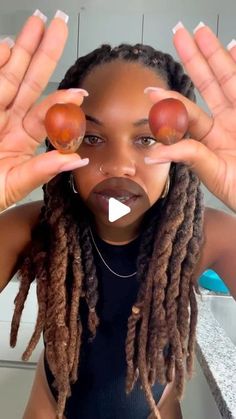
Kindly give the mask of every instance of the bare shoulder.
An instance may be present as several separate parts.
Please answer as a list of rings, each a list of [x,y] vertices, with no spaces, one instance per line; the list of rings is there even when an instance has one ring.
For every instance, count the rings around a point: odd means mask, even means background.
[[[14,229],[18,230],[25,229],[31,229],[36,223],[38,219],[43,203],[43,201],[36,201],[28,203],[22,205],[16,206],[5,211],[0,215],[0,223],[1,231],[2,233],[2,228],[10,227],[10,230]]]
[[[15,273],[18,259],[21,254],[31,239],[31,232],[38,220],[43,201],[37,201],[14,207],[4,212],[0,216],[0,229],[1,233],[0,238],[0,269],[1,273],[0,284],[0,290],[2,290]]]
[[[223,251],[226,249],[228,249],[233,246],[235,250],[236,228],[236,216],[214,208],[207,207],[205,208],[204,227],[204,233],[206,237],[206,243],[205,252],[208,252],[211,256],[211,265],[221,256]]]
[[[235,255],[234,257],[236,245],[236,216],[214,208],[206,207],[204,213],[204,241],[200,259],[196,271],[200,275],[205,269],[213,269],[220,274],[227,284],[230,276],[229,271],[231,268],[234,260],[236,260]],[[230,265],[226,263],[230,261]]]

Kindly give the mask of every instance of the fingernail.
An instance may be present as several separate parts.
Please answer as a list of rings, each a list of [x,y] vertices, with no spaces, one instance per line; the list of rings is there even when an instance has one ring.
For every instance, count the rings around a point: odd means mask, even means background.
[[[86,158],[82,159],[68,163],[67,163],[61,167],[61,172],[73,170],[87,165],[89,162],[89,158]]]
[[[144,90],[144,92],[145,94],[151,92],[158,92],[158,91],[160,92],[165,90],[164,88],[154,87],[146,87]]]
[[[82,95],[87,97],[88,95],[89,97],[89,93],[84,89],[78,88],[69,88],[68,91],[69,92],[73,94],[77,94],[78,93]]]
[[[195,28],[193,31],[194,35],[197,31],[197,30],[203,27],[205,27],[205,25],[202,21],[200,22],[199,23]]]
[[[174,26],[172,30],[172,31],[174,35],[177,31],[178,30],[182,28],[184,28],[184,26],[182,22],[181,21],[179,22]]]
[[[236,40],[234,39],[232,39],[228,45],[225,47],[229,50],[232,49],[236,44]]]
[[[54,18],[59,18],[65,21],[65,23],[68,23],[69,17],[67,14],[60,10],[56,10],[58,11],[56,12]]]
[[[42,21],[43,19],[44,24],[47,20],[47,16],[46,16],[38,9],[36,9],[34,13],[33,14],[33,15],[39,17]]]
[[[0,210],[0,212],[1,214],[6,211],[16,206],[16,204],[14,204],[2,210]]]
[[[146,164],[150,164],[151,166],[151,164],[160,163],[170,163],[170,160],[160,159],[153,159],[148,157],[144,157],[144,161]]]
[[[1,38],[0,43],[5,43],[9,46],[10,50],[15,44],[14,40],[12,38],[8,37],[2,39]]]

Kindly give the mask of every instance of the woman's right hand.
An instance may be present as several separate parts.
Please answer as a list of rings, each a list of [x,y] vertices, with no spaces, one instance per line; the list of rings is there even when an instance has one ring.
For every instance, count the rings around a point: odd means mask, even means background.
[[[43,154],[35,155],[36,150],[46,137],[44,122],[46,111],[56,102],[70,102],[81,105],[86,92],[80,89],[76,90],[58,90],[50,95],[40,103],[35,103],[45,88],[62,54],[68,34],[68,30],[64,13],[59,11],[52,20],[49,26],[45,28],[44,20],[37,14],[29,17],[17,38],[13,47],[10,52],[0,63],[0,212],[23,198],[40,185],[48,181],[60,172],[80,167],[88,163],[88,159],[81,160],[77,153],[69,154],[62,154],[55,150]]]

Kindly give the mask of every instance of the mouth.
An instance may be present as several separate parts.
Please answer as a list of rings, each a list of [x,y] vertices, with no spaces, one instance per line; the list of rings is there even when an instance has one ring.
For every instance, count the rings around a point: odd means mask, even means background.
[[[105,195],[98,193],[100,194],[97,194],[101,200],[108,203],[110,198],[112,198],[116,199],[121,202],[127,205],[134,201],[139,197],[134,195],[130,196],[111,196]]]
[[[110,198],[113,198],[118,200],[123,203],[127,203],[132,201],[135,199],[136,199],[141,196],[139,195],[133,194],[129,191],[125,190],[111,190],[105,189],[107,190],[103,190],[96,193],[98,195],[102,198],[107,201],[109,201]]]

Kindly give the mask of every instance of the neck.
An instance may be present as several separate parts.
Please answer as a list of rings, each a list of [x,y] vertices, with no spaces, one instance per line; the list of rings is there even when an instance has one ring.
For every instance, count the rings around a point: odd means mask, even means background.
[[[99,235],[101,239],[110,244],[119,245],[127,244],[137,238],[140,233],[140,222],[127,226],[123,227],[119,226],[109,225],[100,224],[99,222],[95,221],[95,226],[97,234]]]

